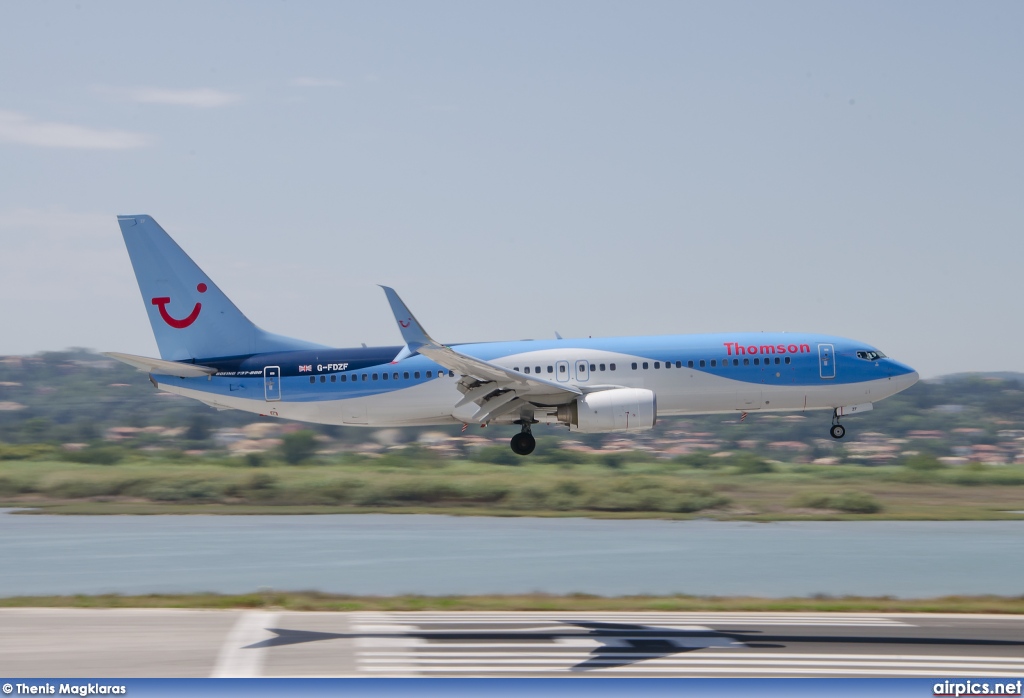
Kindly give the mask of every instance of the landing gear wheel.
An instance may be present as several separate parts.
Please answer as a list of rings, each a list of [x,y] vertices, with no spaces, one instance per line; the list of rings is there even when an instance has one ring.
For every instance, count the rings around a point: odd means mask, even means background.
[[[830,432],[832,438],[837,439],[842,439],[845,435],[845,428],[840,424],[835,424],[831,427]]]
[[[518,455],[525,456],[531,454],[534,450],[536,446],[536,441],[532,434],[524,432],[513,436],[510,443],[513,452]]]

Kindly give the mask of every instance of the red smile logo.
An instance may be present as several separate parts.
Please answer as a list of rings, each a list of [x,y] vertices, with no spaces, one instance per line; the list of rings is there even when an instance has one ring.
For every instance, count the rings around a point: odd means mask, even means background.
[[[166,305],[172,300],[168,297],[158,297],[151,299],[152,304],[157,306],[163,320],[170,326],[177,329],[183,329],[188,327],[193,324],[198,317],[202,307],[201,303],[197,302],[189,315],[183,319],[176,319],[167,312]],[[197,287],[198,293],[205,293],[208,286],[204,283],[198,283]]]

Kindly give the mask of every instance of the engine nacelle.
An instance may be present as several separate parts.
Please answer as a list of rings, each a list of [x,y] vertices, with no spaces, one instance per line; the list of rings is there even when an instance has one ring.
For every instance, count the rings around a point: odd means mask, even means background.
[[[559,406],[557,410],[557,418],[559,422],[569,425],[571,431],[586,433],[596,433],[622,431],[631,432],[650,429],[655,425],[657,417],[657,404],[655,392],[645,389],[619,388],[587,394],[566,405]]]

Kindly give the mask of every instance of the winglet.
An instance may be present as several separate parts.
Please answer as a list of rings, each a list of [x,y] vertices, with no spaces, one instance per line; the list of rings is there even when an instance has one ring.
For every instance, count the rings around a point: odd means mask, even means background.
[[[385,293],[399,327],[400,331],[409,351],[414,352],[424,345],[441,346],[428,335],[419,322],[394,290],[389,287],[381,285]]]

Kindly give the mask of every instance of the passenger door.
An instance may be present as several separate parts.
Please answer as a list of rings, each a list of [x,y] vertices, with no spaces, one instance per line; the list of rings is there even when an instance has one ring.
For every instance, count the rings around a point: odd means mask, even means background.
[[[281,401],[281,374],[279,366],[267,366],[264,370],[265,401]]]
[[[835,359],[834,354],[834,346],[831,344],[818,344],[820,376],[823,379],[834,379],[836,375]]]

